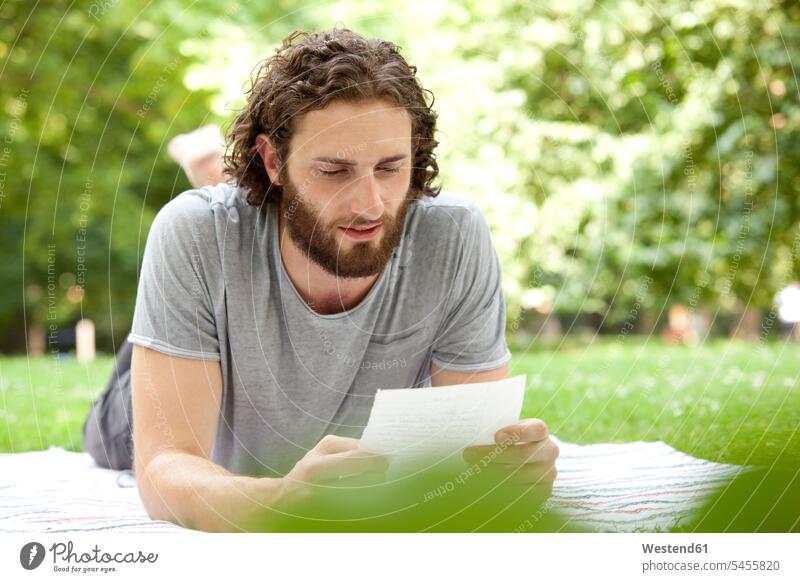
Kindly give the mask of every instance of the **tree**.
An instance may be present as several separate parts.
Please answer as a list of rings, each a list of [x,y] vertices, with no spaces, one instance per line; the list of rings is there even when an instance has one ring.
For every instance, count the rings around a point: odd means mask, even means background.
[[[0,106],[9,114],[0,120],[6,150],[1,153],[0,212],[3,222],[0,268],[4,284],[0,292],[0,326],[21,332],[2,335],[0,350],[24,349],[23,326],[39,323],[55,330],[72,325],[80,316],[96,320],[99,342],[107,348],[125,338],[131,322],[141,255],[151,220],[163,203],[190,186],[180,170],[166,155],[166,144],[171,137],[205,123],[229,121],[214,101],[221,95],[217,86],[203,86],[198,70],[213,60],[211,51],[221,42],[246,39],[264,23],[283,15],[280,8],[265,3],[248,5],[246,11],[221,1],[196,1],[189,10],[180,2],[168,0],[142,7],[138,4],[79,0],[68,5],[53,3],[4,3],[1,9],[4,24],[0,29],[0,50],[5,58],[0,86]],[[263,35],[265,46],[276,45],[285,34],[303,24],[302,15],[286,18]]]

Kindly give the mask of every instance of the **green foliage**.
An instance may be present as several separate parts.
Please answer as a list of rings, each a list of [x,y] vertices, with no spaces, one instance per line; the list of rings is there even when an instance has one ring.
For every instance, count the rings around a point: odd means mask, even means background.
[[[444,469],[441,463],[423,466],[415,471],[396,476],[388,476],[382,481],[366,478],[348,478],[337,483],[312,486],[308,498],[290,505],[279,512],[268,510],[254,518],[254,523],[244,529],[251,531],[312,532],[473,532],[581,532],[533,485],[511,485],[514,469],[490,476],[483,473],[472,474],[473,467],[463,464]]]
[[[671,1],[652,6],[631,0],[526,2],[509,0],[471,13],[473,20],[458,26],[481,33],[465,36],[464,49],[469,58],[494,66],[497,98],[479,112],[475,138],[461,142],[467,158],[489,158],[480,188],[495,188],[514,200],[498,206],[497,235],[502,241],[512,311],[528,302],[525,297],[545,297],[562,313],[595,312],[619,323],[638,299],[651,311],[690,301],[731,313],[745,305],[766,308],[783,285],[800,276],[800,204],[794,193],[800,183],[798,86],[794,66],[800,55],[800,7],[796,3],[711,0],[690,3]],[[513,170],[513,177],[496,186],[492,165],[499,161]]]
[[[164,1],[143,7],[135,3],[78,1],[67,4],[11,2],[1,6],[0,52],[5,58],[0,87],[0,132],[6,136],[0,211],[3,221],[0,270],[4,284],[0,290],[0,328],[23,330],[23,322],[67,327],[83,316],[96,321],[100,344],[109,345],[112,332],[118,341],[127,333],[132,316],[140,259],[149,226],[157,210],[174,195],[190,187],[181,170],[167,156],[166,145],[170,137],[209,122],[228,122],[213,108],[216,89],[190,87],[186,80],[195,68],[206,62],[215,38],[258,29],[258,23],[284,15],[282,9],[269,3],[248,5],[246,10],[207,0],[194,3],[190,12],[178,1]],[[261,40],[272,46],[293,28],[305,24],[297,17],[288,17]],[[24,335],[3,334],[0,349],[24,348]],[[68,297],[67,291],[73,284],[82,287],[85,295]]]
[[[743,533],[771,533],[800,532],[800,470],[775,467],[760,467],[755,469],[744,471],[714,494],[693,518],[672,531],[684,533],[720,533],[738,532]]]
[[[501,260],[510,318],[524,308],[551,306],[558,314],[591,313],[613,324],[626,319],[637,301],[642,311],[657,315],[674,302],[691,303],[714,312],[733,313],[745,305],[765,308],[785,282],[800,278],[799,137],[800,112],[795,71],[800,43],[800,6],[781,0],[669,0],[652,6],[632,0],[572,0],[426,3],[419,2],[347,0],[294,10],[284,3],[235,3],[205,0],[187,6],[175,0],[147,4],[80,0],[68,4],[7,2],[1,6],[0,53],[4,59],[0,87],[2,147],[0,154],[0,277],[0,327],[19,330],[33,322],[66,327],[83,315],[96,321],[101,345],[128,332],[145,236],[156,210],[188,185],[181,171],[167,157],[164,146],[173,135],[210,122],[228,123],[243,97],[242,88],[251,70],[293,29],[323,29],[339,22],[362,33],[395,41],[435,95],[440,118],[440,159],[443,187],[475,197],[488,214]],[[0,349],[22,349],[23,335],[3,334]],[[83,288],[83,300],[66,294],[73,284]]]

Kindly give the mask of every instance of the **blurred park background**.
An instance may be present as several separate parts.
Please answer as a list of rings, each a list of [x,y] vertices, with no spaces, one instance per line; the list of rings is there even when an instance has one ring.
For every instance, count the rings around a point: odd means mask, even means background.
[[[540,1],[402,0],[317,3],[158,0],[150,3],[77,0],[71,3],[10,1],[0,5],[0,134],[0,274],[0,452],[61,446],[80,451],[80,427],[87,410],[107,380],[114,350],[129,332],[144,241],[158,208],[190,185],[182,171],[167,155],[166,144],[176,135],[213,122],[225,129],[240,106],[250,72],[294,29],[321,30],[337,24],[397,43],[434,96],[439,122],[441,183],[445,189],[471,196],[487,214],[502,264],[514,372],[529,374],[525,414],[545,418],[558,437],[577,442],[663,440],[689,453],[724,462],[800,465],[800,360],[791,322],[785,321],[800,273],[800,103],[797,70],[800,59],[800,4],[787,0]],[[74,361],[75,325],[80,320],[92,320],[99,356],[89,361]]]

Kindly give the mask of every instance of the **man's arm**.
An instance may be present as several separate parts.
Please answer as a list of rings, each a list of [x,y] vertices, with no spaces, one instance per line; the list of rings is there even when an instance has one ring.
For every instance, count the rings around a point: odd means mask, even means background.
[[[135,344],[132,359],[132,396],[134,423],[134,466],[140,496],[150,518],[170,521],[189,528],[216,532],[248,530],[251,519],[258,519],[268,511],[265,507],[278,501],[281,491],[281,479],[257,478],[235,475],[209,460],[216,435],[222,391],[222,382],[219,362],[170,356]]]
[[[434,363],[431,363],[431,384],[433,387],[473,383],[487,382],[501,380],[509,377],[509,372],[508,363],[504,364],[499,368],[491,370],[471,372],[459,372],[441,368]]]
[[[215,361],[175,357],[135,344],[132,363],[132,395],[134,422],[134,467],[141,499],[150,518],[170,521],[189,528],[212,532],[269,531],[293,505],[309,499],[319,484],[347,484],[348,480],[385,472],[389,462],[386,458],[360,449],[358,439],[327,435],[297,463],[284,478],[255,477],[236,475],[210,460],[219,420],[222,386],[220,364]]]

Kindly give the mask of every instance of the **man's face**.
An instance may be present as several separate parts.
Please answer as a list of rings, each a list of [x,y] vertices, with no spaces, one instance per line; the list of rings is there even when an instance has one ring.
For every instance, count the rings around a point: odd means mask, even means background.
[[[411,119],[406,111],[387,101],[376,100],[353,103],[338,101],[304,115],[298,122],[290,144],[288,159],[282,180],[283,192],[280,210],[293,242],[312,260],[338,278],[365,277],[379,273],[390,258],[402,235],[405,217],[411,202],[409,195],[412,162]]]

